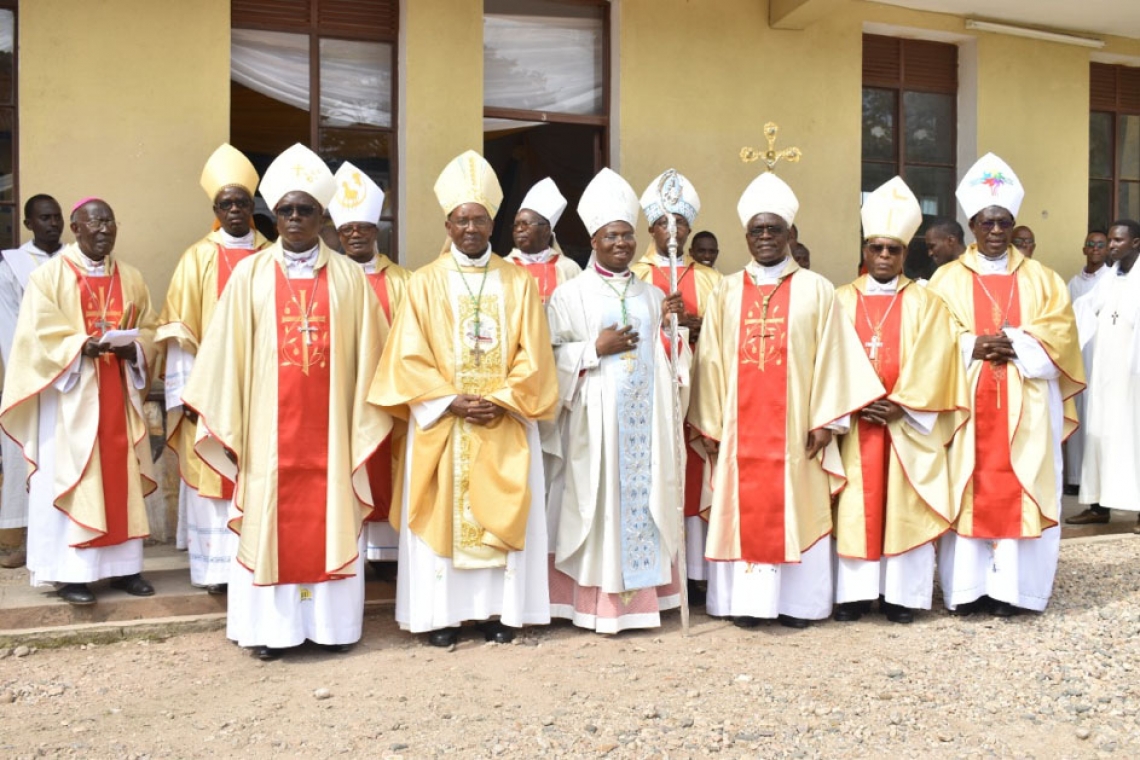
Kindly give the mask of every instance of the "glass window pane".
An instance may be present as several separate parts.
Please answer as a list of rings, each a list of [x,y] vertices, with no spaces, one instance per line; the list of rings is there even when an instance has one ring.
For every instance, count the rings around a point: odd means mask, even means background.
[[[863,162],[862,167],[861,190],[862,194],[866,194],[872,192],[880,186],[898,174],[896,164]]]
[[[1120,157],[1118,179],[1129,180],[1140,180],[1140,115],[1118,115],[1118,150]]]
[[[904,159],[907,163],[914,162],[952,164],[954,159],[955,96],[946,94],[915,92],[904,92],[903,97],[906,154]]]
[[[1140,218],[1140,182],[1121,182],[1119,185],[1119,200],[1116,218],[1136,219]]]
[[[601,18],[582,18],[485,14],[484,22],[484,105],[490,107],[546,111],[582,115],[600,115],[606,113],[606,105],[603,101],[603,50],[604,24]]]
[[[939,167],[923,167],[907,166],[904,178],[918,199],[924,216],[941,216],[953,218],[955,214],[955,199],[954,192],[956,185],[954,169]]]
[[[1089,229],[1107,230],[1109,225],[1115,216],[1112,212],[1112,182],[1107,180],[1090,180],[1089,187]]]
[[[1114,161],[1113,152],[1113,114],[1104,112],[1091,112],[1090,117],[1090,144],[1089,167],[1090,177],[1108,179],[1112,177],[1112,169]]]
[[[13,10],[0,10],[0,104],[13,105],[14,82],[15,21]]]
[[[15,158],[13,149],[14,109],[6,108],[0,110],[0,200],[9,201],[14,200],[14,168]]]
[[[896,95],[895,91],[869,88],[863,88],[862,120],[863,125],[862,138],[862,156],[864,160],[894,161],[896,157],[895,142],[895,129]]]
[[[320,96],[321,124],[327,126],[350,126],[354,125],[387,128],[392,127],[392,45],[384,43],[330,39],[320,39]]]

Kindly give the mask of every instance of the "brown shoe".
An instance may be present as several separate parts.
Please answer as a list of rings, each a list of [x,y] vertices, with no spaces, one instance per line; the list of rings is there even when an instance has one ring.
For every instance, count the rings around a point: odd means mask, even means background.
[[[0,561],[0,567],[8,569],[13,569],[23,567],[26,563],[26,551],[23,549],[17,549],[4,556]]]
[[[1078,525],[1097,524],[1105,524],[1109,523],[1111,515],[1108,511],[1103,512],[1097,512],[1091,509],[1087,509],[1076,515],[1070,517],[1065,520],[1066,524]]]

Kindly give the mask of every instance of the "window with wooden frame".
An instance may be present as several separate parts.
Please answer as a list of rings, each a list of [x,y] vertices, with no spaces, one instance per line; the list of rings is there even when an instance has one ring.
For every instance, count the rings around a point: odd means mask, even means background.
[[[925,219],[955,216],[957,132],[958,48],[952,44],[865,34],[863,38],[862,143],[861,191],[868,194],[897,174],[904,179],[918,198]],[[907,260],[908,274],[928,275],[933,268],[923,244],[916,238]]]
[[[386,193],[378,243],[380,251],[397,260],[396,242],[397,130],[396,108],[398,0],[231,0],[231,143],[249,156],[261,173],[282,150],[299,141],[316,151],[334,171],[348,160],[369,175]]]
[[[609,136],[610,5],[607,0],[484,0],[484,153],[496,171],[504,188],[504,199],[492,237],[493,248],[504,253],[512,249],[511,223],[525,194],[535,182],[551,176],[573,209],[590,179],[607,164]],[[555,231],[563,251],[582,262],[589,256],[589,239],[573,214],[564,214]]]
[[[1140,68],[1092,63],[1090,71],[1089,229],[1105,230],[1112,221],[1119,218],[1140,219]]]
[[[0,247],[16,247],[19,243],[19,231],[22,214],[19,205],[17,122],[18,115],[17,100],[17,0],[0,0]]]

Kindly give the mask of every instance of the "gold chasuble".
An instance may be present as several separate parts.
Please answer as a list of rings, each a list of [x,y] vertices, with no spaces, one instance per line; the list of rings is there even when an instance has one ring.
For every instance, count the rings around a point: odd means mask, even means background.
[[[415,426],[408,500],[407,526],[439,556],[452,558],[455,568],[503,567],[507,551],[523,550],[530,496],[528,487],[529,451],[523,421],[549,418],[554,412],[558,389],[550,337],[535,279],[524,269],[492,255],[486,267],[461,267],[449,251],[415,273],[408,282],[404,307],[398,312],[368,400],[407,419],[409,405],[460,394],[478,394],[508,410],[489,426],[473,425],[448,413],[426,429]],[[400,529],[400,500],[394,499],[389,522]]]
[[[945,449],[969,414],[964,375],[950,318],[938,297],[901,275],[894,295],[867,295],[867,274],[836,290],[836,299],[855,326],[869,361],[888,393],[888,399],[911,411],[938,414],[930,434],[923,434],[903,417],[882,427],[853,416],[849,433],[841,437],[839,446],[847,482],[837,501],[835,534],[839,556],[868,560],[901,554],[937,538],[948,529],[955,517]]]
[[[848,319],[835,307],[833,286],[821,276],[800,268],[789,258],[777,284],[757,285],[748,270],[724,278],[709,300],[698,346],[698,361],[687,421],[703,435],[719,442],[706,549],[707,560],[775,564],[800,561],[801,554],[832,530],[831,498],[844,484],[842,466],[834,443],[825,448],[822,460],[805,458],[809,431],[821,429],[883,396],[883,390]]]
[[[386,323],[378,313],[380,306],[358,265],[320,244],[313,278],[287,278],[281,248],[275,244],[254,255],[234,271],[199,349],[191,378],[183,394],[185,405],[199,413],[196,451],[207,466],[235,482],[235,505],[242,515],[230,524],[240,535],[237,561],[253,573],[255,585],[315,583],[351,576],[358,553],[357,537],[373,504],[365,464],[391,432],[390,417],[364,400],[386,336]]]
[[[97,359],[80,359],[78,384],[68,392],[59,394],[53,434],[56,443],[52,504],[71,518],[73,547],[84,548],[115,545],[150,534],[143,496],[155,490],[148,433],[142,406],[147,389],[136,389],[126,376],[126,363],[108,352]],[[88,260],[74,243],[31,274],[22,303],[11,355],[20,359],[9,366],[0,411],[0,425],[21,447],[31,475],[40,467],[40,393],[69,371],[89,337],[101,335],[109,330],[138,328],[137,341],[148,368],[153,366],[156,317],[140,271],[107,256],[104,277],[87,275]]]
[[[213,231],[185,251],[180,259],[173,275],[159,320],[156,342],[160,344],[173,338],[186,353],[196,355],[219,299],[236,265],[246,257],[268,246],[270,241],[254,230],[253,249],[229,249],[224,246],[220,231]],[[185,482],[205,497],[215,499],[230,499],[233,494],[233,485],[208,467],[204,467],[194,451],[196,426],[183,423],[182,406],[168,411],[167,430],[168,445],[178,454],[180,474]]]
[[[1013,362],[1002,364],[971,360],[966,373],[972,415],[949,452],[952,482],[958,485],[954,497],[960,506],[955,529],[962,536],[991,539],[1040,537],[1042,530],[1056,525],[1058,504],[1053,457],[1053,436],[1058,432],[1050,428],[1049,382],[1023,378]],[[1073,312],[1066,285],[1056,273],[1010,247],[1007,273],[983,275],[975,243],[955,262],[938,269],[928,287],[946,302],[957,335],[994,335],[1006,327],[1018,327],[1039,344],[1060,373],[1057,380],[1064,411],[1062,441],[1076,429],[1077,421],[1073,398],[1086,385]]]

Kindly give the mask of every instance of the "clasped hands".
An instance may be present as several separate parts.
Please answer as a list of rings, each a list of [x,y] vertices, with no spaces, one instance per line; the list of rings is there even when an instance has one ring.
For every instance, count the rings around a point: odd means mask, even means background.
[[[135,343],[131,343],[123,346],[112,347],[106,344],[102,344],[93,338],[89,338],[83,347],[82,352],[83,355],[93,359],[97,358],[105,353],[112,353],[119,359],[132,362],[136,360],[137,356],[137,347]]]
[[[505,411],[504,408],[478,395],[466,394],[458,394],[448,408],[450,413],[473,424],[485,426],[502,416]]]
[[[861,410],[860,414],[860,418],[874,424],[881,425],[886,425],[903,417],[903,408],[897,404],[886,399],[879,399]]]
[[[995,335],[978,335],[975,341],[972,357],[977,360],[983,360],[998,363],[1006,363],[1017,358],[1012,342],[1003,332]]]

